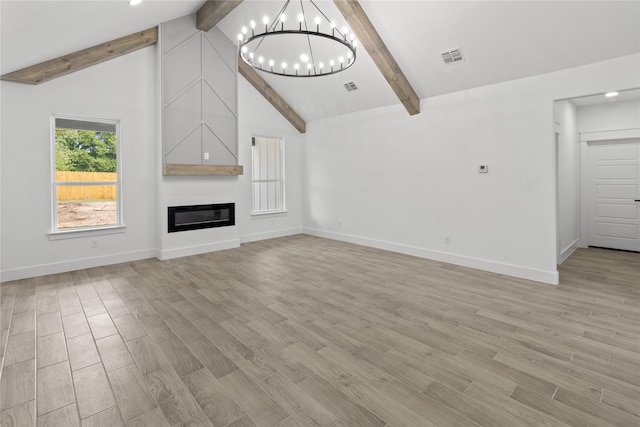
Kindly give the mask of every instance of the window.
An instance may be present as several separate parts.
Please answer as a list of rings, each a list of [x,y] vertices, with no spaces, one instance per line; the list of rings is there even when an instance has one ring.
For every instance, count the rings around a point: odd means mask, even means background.
[[[253,214],[260,214],[280,212],[285,212],[284,165],[284,142],[282,138],[259,137],[254,137],[252,140],[252,175],[253,197]]]
[[[55,116],[52,119],[52,138],[54,170],[53,179],[52,204],[53,232],[93,229],[122,226],[122,213],[120,199],[119,154],[119,121]]]

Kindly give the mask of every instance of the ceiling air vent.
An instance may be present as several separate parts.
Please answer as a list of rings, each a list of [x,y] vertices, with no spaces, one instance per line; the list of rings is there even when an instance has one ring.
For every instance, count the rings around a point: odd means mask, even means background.
[[[349,82],[344,84],[345,89],[349,92],[354,91],[358,89],[354,82]]]
[[[464,61],[464,57],[463,56],[460,48],[459,48],[451,50],[440,53],[445,64],[452,64],[452,63]]]

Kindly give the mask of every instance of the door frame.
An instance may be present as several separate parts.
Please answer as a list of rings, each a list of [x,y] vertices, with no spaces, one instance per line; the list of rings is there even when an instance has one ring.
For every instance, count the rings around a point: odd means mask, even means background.
[[[579,224],[578,247],[588,247],[588,231],[589,227],[588,202],[588,142],[600,142],[611,141],[636,138],[640,138],[640,127],[633,129],[629,129],[579,133],[579,193],[579,213],[580,217]]]

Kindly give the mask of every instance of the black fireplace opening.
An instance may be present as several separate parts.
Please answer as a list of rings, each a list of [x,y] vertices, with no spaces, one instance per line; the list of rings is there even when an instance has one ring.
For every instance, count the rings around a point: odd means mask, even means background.
[[[235,225],[235,203],[226,203],[224,204],[194,205],[188,206],[180,206],[168,207],[168,233],[191,230],[230,226]]]

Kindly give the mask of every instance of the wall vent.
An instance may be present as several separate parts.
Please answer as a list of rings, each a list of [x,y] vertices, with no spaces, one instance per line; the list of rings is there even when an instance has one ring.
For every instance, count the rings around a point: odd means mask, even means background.
[[[452,50],[441,52],[441,54],[442,58],[445,64],[452,64],[452,63],[464,61],[464,56],[463,58],[462,52],[460,48],[457,48]]]
[[[358,89],[354,82],[349,82],[344,84],[345,89],[349,92],[354,91]]]

